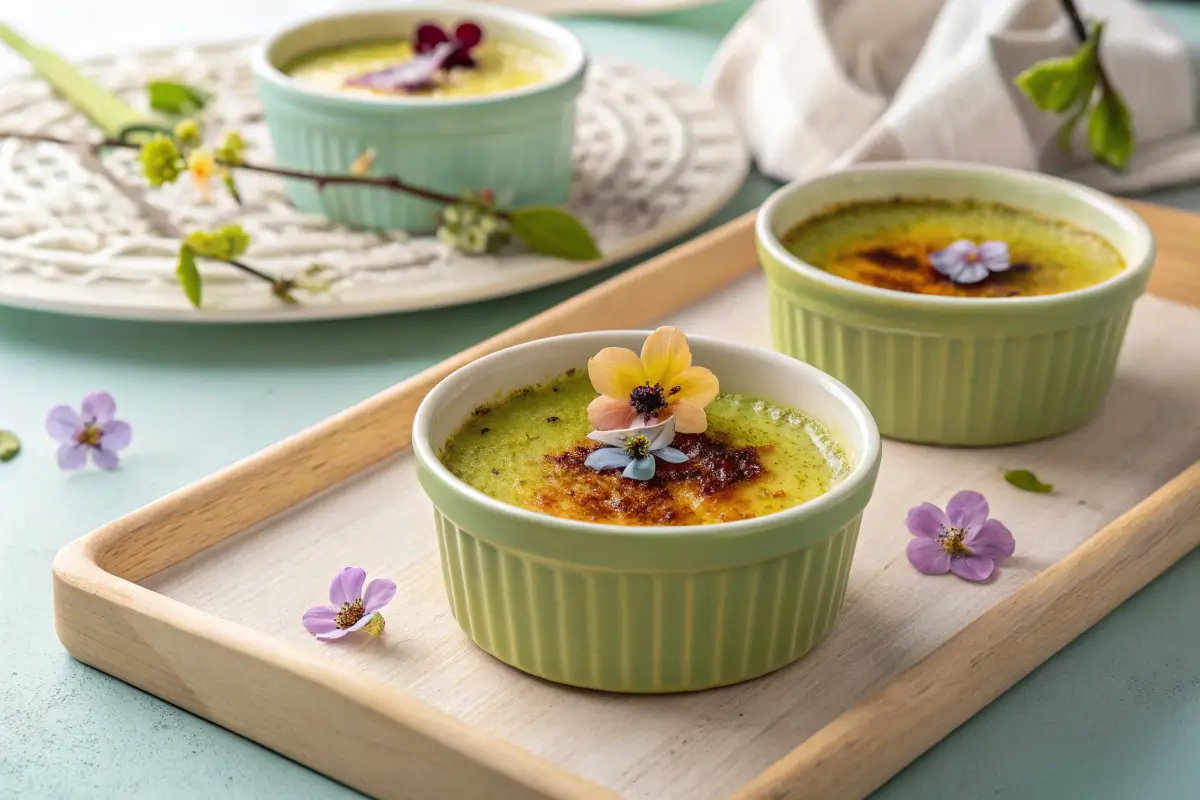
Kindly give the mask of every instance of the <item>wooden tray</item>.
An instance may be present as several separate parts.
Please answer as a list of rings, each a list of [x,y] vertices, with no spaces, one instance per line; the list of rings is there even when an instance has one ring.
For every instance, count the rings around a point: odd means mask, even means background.
[[[878,489],[863,526],[845,610],[834,635],[801,662],[749,684],[689,695],[634,697],[573,690],[533,679],[500,664],[471,645],[448,614],[428,503],[417,486],[408,451],[411,419],[422,396],[443,376],[477,357],[533,338],[592,329],[644,327],[666,318],[690,331],[765,344],[767,328],[749,215],[591,289],[310,429],[81,538],[60,551],[53,565],[57,635],[74,657],[370,794],[381,797],[494,798],[848,798],[867,794],[1200,543],[1200,423],[1194,411],[1200,388],[1200,311],[1177,303],[1200,306],[1200,215],[1134,203],[1159,236],[1160,254],[1149,297],[1139,300],[1113,390],[1099,418],[1081,431],[1045,443],[991,450],[948,450],[887,442]],[[1018,552],[988,584],[919,576],[904,562],[903,510],[925,499],[943,502],[960,487],[983,490],[1017,537]],[[330,574],[350,562],[400,583],[384,638],[330,645],[313,641],[299,625],[303,608],[322,601]],[[1027,467],[1059,485],[1054,496],[1026,495],[1000,481],[1001,469]]]

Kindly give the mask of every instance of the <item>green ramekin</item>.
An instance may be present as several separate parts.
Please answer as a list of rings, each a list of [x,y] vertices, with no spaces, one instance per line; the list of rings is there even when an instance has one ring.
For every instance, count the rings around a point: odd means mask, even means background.
[[[930,444],[972,446],[1015,444],[1052,436],[1082,425],[1096,413],[1110,386],[1134,301],[1144,291],[1154,260],[1156,243],[1146,223],[1115,199],[1089,188],[1049,176],[1001,168],[939,162],[906,162],[865,165],[781,188],[761,207],[756,224],[757,249],[768,279],[769,309],[776,349],[812,365],[841,380],[867,403],[885,437]],[[1121,253],[1128,267],[1119,275],[1089,288],[1054,295],[1006,298],[960,298],[903,293],[864,285],[826,273],[786,251],[779,238],[797,223],[835,205],[852,201],[890,199],[899,196],[994,201],[1076,225],[1104,237]]]
[[[881,455],[879,433],[865,405],[842,384],[806,365],[773,352],[690,336],[695,362],[713,370],[725,388],[802,410],[823,423],[844,446],[852,466],[846,478],[825,495],[785,511],[755,519],[704,526],[619,526],[560,519],[496,501],[455,478],[437,458],[444,443],[480,404],[579,367],[606,345],[639,349],[649,332],[611,331],[550,338],[501,351],[458,370],[431,391],[415,415],[413,441],[420,482],[434,505],[444,577],[451,609],[460,626],[478,646],[507,664],[550,681],[615,692],[656,693],[697,690],[740,682],[771,672],[803,656],[832,629],[843,602],[862,513],[874,488]]]
[[[322,173],[348,174],[353,161],[366,150],[375,151],[373,174],[395,175],[412,184],[455,195],[468,190],[492,189],[500,205],[560,205],[568,200],[572,182],[576,98],[582,90],[588,58],[576,36],[546,17],[489,4],[412,2],[398,4],[388,9],[349,12],[308,19],[274,35],[254,58],[253,71],[279,166]],[[335,46],[381,39],[410,37],[417,22],[434,21],[445,26],[467,18],[482,24],[485,36],[535,48],[560,60],[562,72],[546,82],[491,95],[449,99],[365,96],[312,89],[291,78],[283,71],[305,54]],[[434,229],[440,204],[385,189],[330,185],[320,190],[310,181],[288,180],[287,192],[296,208],[356,227],[427,232]]]

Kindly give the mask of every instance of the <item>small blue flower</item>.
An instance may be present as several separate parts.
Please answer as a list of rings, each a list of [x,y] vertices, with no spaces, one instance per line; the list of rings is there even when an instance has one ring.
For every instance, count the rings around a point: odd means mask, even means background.
[[[944,249],[930,254],[931,265],[940,273],[957,284],[973,284],[983,281],[990,273],[1006,271],[1011,265],[1008,245],[1001,241],[986,241],[977,246],[973,242],[964,239],[956,241]]]
[[[607,431],[593,431],[587,437],[610,446],[592,451],[585,461],[586,465],[598,471],[623,468],[623,477],[644,481],[654,478],[657,458],[670,463],[683,463],[689,458],[679,450],[670,446],[675,434],[676,420],[672,415],[663,422],[647,427]]]

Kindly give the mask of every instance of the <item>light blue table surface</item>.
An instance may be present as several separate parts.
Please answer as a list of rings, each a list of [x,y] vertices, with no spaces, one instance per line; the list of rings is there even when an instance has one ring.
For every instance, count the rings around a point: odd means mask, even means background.
[[[71,797],[350,797],[354,792],[250,742],[69,659],[53,633],[50,582],[50,560],[62,545],[96,527],[306,427],[610,275],[612,269],[591,278],[487,304],[406,316],[308,325],[219,327],[102,322],[0,308],[0,427],[18,431],[27,449],[15,462],[0,466],[0,798]],[[1165,800],[1200,797],[1200,554],[1195,552],[879,790],[878,798],[1063,798]],[[263,32],[294,15],[331,5],[319,0],[249,4],[215,0],[192,21],[158,29],[141,2],[75,3],[77,13],[62,13],[68,0],[48,4],[5,4],[4,16],[29,35],[74,57],[156,42]],[[635,21],[577,20],[569,23],[596,52],[641,61],[695,80],[746,0],[732,0],[703,11]],[[135,442],[119,473],[61,473],[54,464],[54,445],[42,431],[46,410],[97,389],[110,390],[135,429]],[[1200,46],[1200,5],[1157,3],[1164,18]],[[759,203],[774,186],[757,175],[712,224],[722,222]],[[1200,209],[1200,191],[1187,187],[1150,198]],[[0,73],[17,65],[0,57]]]

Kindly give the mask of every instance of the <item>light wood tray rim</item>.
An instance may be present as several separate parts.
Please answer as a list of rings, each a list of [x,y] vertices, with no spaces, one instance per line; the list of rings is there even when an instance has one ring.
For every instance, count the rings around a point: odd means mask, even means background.
[[[604,327],[633,328],[668,310],[640,299],[670,287],[677,308],[688,305],[754,268],[753,212],[597,286],[280,443],[148,505],[65,546],[53,561],[56,630],[72,656],[259,742],[365,792],[383,797],[410,797],[413,782],[445,792],[487,791],[495,798],[608,798],[614,794],[392,687],[356,679],[350,671],[323,663],[293,646],[160,595],[135,583],[352,477],[409,446],[410,427],[393,423],[399,410],[410,423],[418,401],[443,376],[477,357],[532,338],[591,329],[597,303],[605,308]],[[736,794],[741,799],[860,797],[869,793],[1200,543],[1200,461],[908,669],[794,749]],[[196,640],[244,666],[277,677],[282,690],[310,692],[314,706],[349,706],[352,716],[388,721],[398,730],[393,764],[349,764],[339,753],[314,750],[314,731],[279,731],[243,712],[207,707],[177,679],[147,639],[168,633]],[[1149,291],[1170,299],[1200,306],[1200,274],[1188,269],[1190,258],[1163,259],[1164,239],[1185,253],[1196,248],[1187,238],[1200,216],[1140,203],[1130,204],[1157,228],[1161,258]],[[398,430],[345,457],[330,455],[315,444],[376,426],[386,416]],[[671,279],[673,270],[689,262],[689,280],[684,287]],[[270,478],[278,468],[290,475],[286,487]],[[434,766],[422,765],[421,753],[434,753]],[[394,781],[400,773],[410,778],[408,790]],[[938,691],[945,684],[961,687],[959,692]]]

